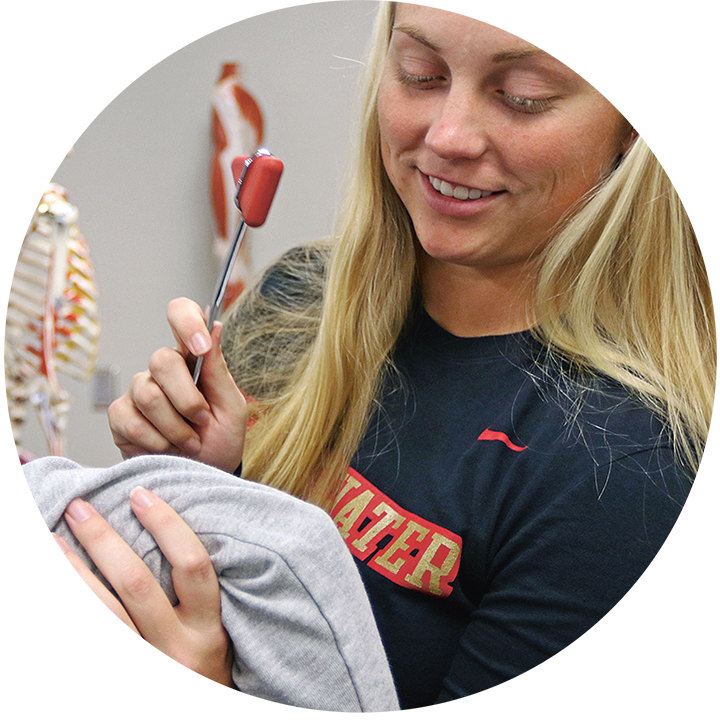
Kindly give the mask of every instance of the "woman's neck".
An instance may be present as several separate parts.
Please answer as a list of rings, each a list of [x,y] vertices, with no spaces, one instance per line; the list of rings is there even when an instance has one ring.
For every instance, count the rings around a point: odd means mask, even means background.
[[[461,337],[471,337],[508,334],[528,329],[531,325],[528,308],[531,297],[530,269],[526,267],[508,266],[486,269],[439,262],[423,254],[420,260],[420,269],[423,303],[428,314],[443,328],[454,335]]]

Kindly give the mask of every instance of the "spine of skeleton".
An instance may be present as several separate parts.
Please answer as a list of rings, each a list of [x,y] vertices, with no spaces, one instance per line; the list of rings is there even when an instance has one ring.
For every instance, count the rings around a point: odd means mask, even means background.
[[[5,357],[6,391],[15,440],[22,457],[21,439],[29,408],[35,408],[51,454],[64,455],[64,436],[69,408],[69,398],[59,379],[59,372],[78,380],[87,380],[93,373],[99,348],[100,330],[97,302],[97,286],[87,244],[77,225],[78,209],[68,202],[66,189],[53,183],[42,196],[22,245],[11,287],[6,324]]]

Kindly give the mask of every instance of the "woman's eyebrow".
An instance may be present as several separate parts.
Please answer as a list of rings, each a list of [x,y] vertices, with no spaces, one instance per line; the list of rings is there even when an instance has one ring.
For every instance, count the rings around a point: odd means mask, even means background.
[[[551,57],[543,50],[529,43],[516,48],[494,54],[491,61],[495,64],[500,64],[537,56],[544,57]],[[420,30],[412,26],[404,24],[398,24],[393,26],[392,30],[404,33],[413,39],[437,53],[441,53],[441,47],[433,42]]]
[[[497,53],[492,58],[492,62],[498,64],[537,56],[544,57],[551,57],[548,53],[530,44],[514,49]]]
[[[402,32],[406,34],[413,39],[427,47],[435,52],[440,53],[440,47],[431,41],[419,30],[411,26],[403,24],[393,25],[392,30]]]

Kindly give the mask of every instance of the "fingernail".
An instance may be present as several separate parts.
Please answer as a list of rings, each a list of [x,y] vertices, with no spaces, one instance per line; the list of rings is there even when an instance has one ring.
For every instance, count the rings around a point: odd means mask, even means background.
[[[193,353],[197,355],[203,355],[211,349],[212,345],[210,339],[205,334],[198,332],[193,335],[190,342]]]
[[[66,511],[70,516],[70,517],[77,522],[83,522],[90,518],[92,513],[87,503],[80,498],[76,498],[66,507]]]
[[[22,610],[16,610],[13,614],[11,619],[14,628],[20,633],[24,633],[29,632],[31,627],[30,622]]]
[[[54,557],[62,557],[68,550],[68,545],[60,536],[53,533],[49,533],[39,542],[44,547],[48,554]]]
[[[130,494],[131,501],[139,507],[148,508],[155,504],[155,496],[150,492],[144,488],[140,487],[135,487]]]

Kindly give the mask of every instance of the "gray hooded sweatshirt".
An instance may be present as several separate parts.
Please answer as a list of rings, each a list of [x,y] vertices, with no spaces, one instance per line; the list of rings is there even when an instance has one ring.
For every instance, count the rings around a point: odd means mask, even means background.
[[[202,540],[211,558],[220,583],[222,620],[234,647],[233,681],[242,692],[285,704],[312,709],[355,712],[397,710],[398,704],[392,677],[364,588],[353,559],[330,517],[323,510],[275,489],[249,482],[200,463],[171,456],[140,456],[108,468],[85,468],[65,458],[43,457],[22,467],[47,527],[64,538],[100,578],[99,572],[70,531],[62,513],[69,502],[77,496],[89,501],[146,563],[172,602],[176,603],[170,567],[150,533],[137,520],[130,507],[129,494],[137,486],[146,487],[171,505]]]

